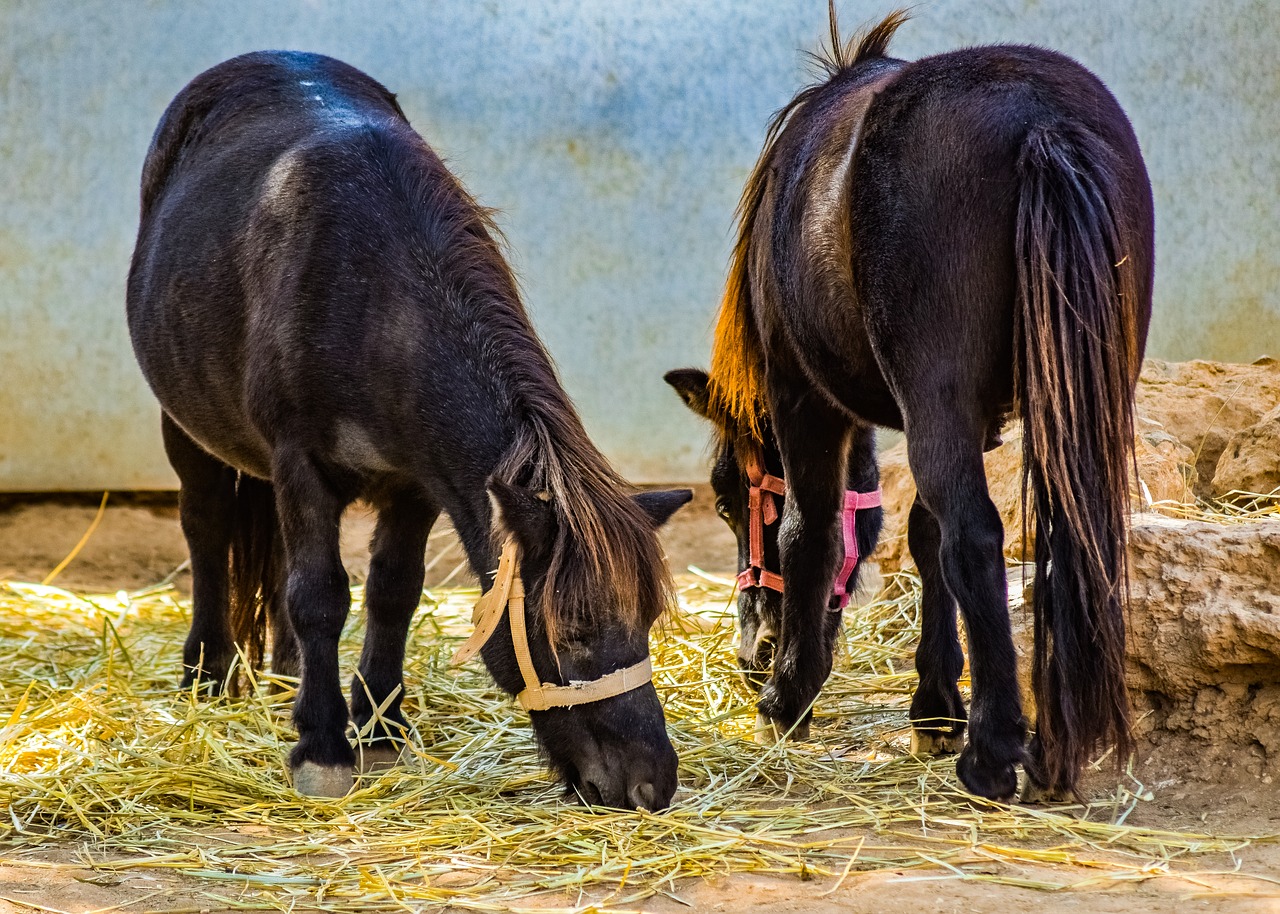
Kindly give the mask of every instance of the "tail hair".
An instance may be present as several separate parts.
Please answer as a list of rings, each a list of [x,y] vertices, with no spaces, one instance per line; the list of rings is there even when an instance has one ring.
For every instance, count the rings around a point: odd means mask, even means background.
[[[1097,750],[1114,746],[1116,765],[1123,765],[1133,749],[1124,672],[1127,589],[1126,537],[1129,518],[1128,473],[1134,467],[1133,398],[1141,357],[1137,276],[1119,193],[1117,155],[1097,135],[1062,124],[1033,127],[1024,144],[1018,165],[1020,185],[1016,230],[1019,304],[1014,328],[1018,409],[1023,422],[1023,505],[1034,505],[1035,543],[1033,682],[1037,708],[1033,779],[1049,788],[1077,794],[1079,773]]]
[[[273,485],[242,473],[237,478],[235,498],[235,523],[230,556],[230,624],[234,641],[244,653],[247,663],[254,669],[261,668],[264,658],[269,617],[283,610],[281,548]]]

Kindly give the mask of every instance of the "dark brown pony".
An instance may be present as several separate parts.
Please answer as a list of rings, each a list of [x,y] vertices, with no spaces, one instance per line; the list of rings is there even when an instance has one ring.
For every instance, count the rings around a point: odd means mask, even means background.
[[[1150,316],[1154,206],[1136,137],[1116,100],[1095,76],[1062,54],[1034,47],[978,47],[909,62],[887,57],[887,46],[906,14],[894,13],[855,42],[841,46],[832,8],[832,44],[824,81],[801,92],[774,119],[740,205],[740,229],[718,322],[710,375],[689,368],[666,377],[691,407],[714,422],[721,445],[712,478],[721,508],[745,551],[747,466],[786,478],[787,494],[781,524],[766,528],[765,563],[783,574],[785,593],[752,588],[741,595],[742,665],[762,688],[759,710],[783,729],[805,726],[830,666],[840,614],[829,598],[839,555],[837,519],[842,490],[872,491],[877,484],[872,425],[904,430],[918,494],[909,517],[909,544],[923,583],[919,684],[910,712],[918,751],[954,751],[962,747],[966,716],[957,684],[963,665],[954,615],[957,603],[966,622],[973,686],[969,738],[956,767],[969,791],[1004,799],[1016,793],[1016,764],[1026,763],[1030,795],[1074,793],[1083,764],[1109,745],[1123,762],[1131,747],[1123,668],[1128,472],[1133,460],[1132,403]],[[1011,414],[1024,423],[1024,497],[1036,530],[1034,596],[1036,725],[1028,751],[1009,622],[1000,517],[987,493],[982,456]],[[878,510],[857,517],[856,534],[864,556],[878,535]]]
[[[264,619],[273,620],[272,663],[277,672],[302,676],[293,716],[300,738],[289,759],[296,787],[308,793],[342,794],[351,786],[355,758],[339,676],[337,647],[351,598],[337,546],[343,508],[362,497],[379,511],[366,594],[367,634],[351,694],[350,719],[362,735],[364,760],[395,758],[409,728],[401,710],[404,641],[423,586],[425,542],[441,511],[449,513],[474,571],[488,589],[502,538],[514,536],[533,613],[529,623],[533,663],[542,682],[591,681],[647,658],[649,628],[671,599],[670,581],[654,529],[691,496],[687,490],[633,496],[589,439],[526,315],[489,218],[411,127],[390,91],[347,64],[312,53],[264,52],[233,58],[196,77],[172,102],[157,128],[142,174],[140,229],[128,282],[128,323],[138,361],[161,405],[165,445],[181,483],[181,521],[191,552],[195,612],[184,652],[185,684],[223,682],[240,641],[255,661],[262,655]],[[592,803],[657,809],[667,805],[676,787],[676,757],[651,683],[599,702],[530,713],[541,747],[567,786]],[[506,617],[482,651],[497,684],[514,694],[524,687]]]

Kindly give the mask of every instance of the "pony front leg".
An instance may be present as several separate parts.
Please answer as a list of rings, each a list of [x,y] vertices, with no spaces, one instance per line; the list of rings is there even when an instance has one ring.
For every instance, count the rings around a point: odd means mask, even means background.
[[[272,476],[277,488],[277,505],[287,557],[286,604],[302,660],[302,677],[292,713],[300,739],[288,758],[295,789],[307,796],[343,797],[353,787],[355,754],[345,735],[348,713],[338,674],[338,642],[350,608],[349,580],[340,560],[338,532],[344,501],[333,493],[307,455],[292,455],[286,459],[278,459]]]
[[[367,626],[358,673],[351,684],[351,716],[357,731],[360,769],[366,773],[394,765],[401,757],[408,729],[401,705],[404,691],[403,670],[406,641],[412,617],[421,599],[425,573],[424,555],[428,535],[441,510],[416,492],[397,493],[380,507],[365,595]]]
[[[802,739],[807,733],[812,703],[830,674],[841,613],[829,610],[834,577],[839,565],[839,517],[845,477],[845,456],[850,422],[810,392],[779,405],[776,401],[772,413],[787,484],[787,496],[779,533],[780,564],[785,587],[782,597],[781,624],[772,675],[761,694],[758,710],[781,734],[790,731]]]

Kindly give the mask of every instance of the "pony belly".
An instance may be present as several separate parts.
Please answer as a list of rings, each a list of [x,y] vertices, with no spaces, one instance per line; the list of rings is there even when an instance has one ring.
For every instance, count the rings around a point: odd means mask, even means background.
[[[272,450],[267,441],[258,435],[253,425],[244,416],[227,416],[210,411],[174,408],[162,401],[162,408],[200,447],[227,466],[261,479],[270,479],[272,470]]]

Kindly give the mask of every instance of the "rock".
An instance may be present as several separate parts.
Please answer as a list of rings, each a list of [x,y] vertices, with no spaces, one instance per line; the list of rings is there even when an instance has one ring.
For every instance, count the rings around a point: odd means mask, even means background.
[[[1280,518],[1225,525],[1147,515],[1134,525],[1130,538],[1131,598],[1127,637],[1128,677],[1138,736],[1151,743],[1171,733],[1255,751],[1258,746],[1273,763],[1280,752]]]
[[[1175,363],[1154,359],[1145,361],[1137,392],[1138,413],[1193,452],[1196,473],[1191,485],[1195,494],[1205,497],[1213,494],[1212,481],[1220,458],[1233,436],[1239,431],[1255,425],[1280,402],[1280,360],[1265,358],[1248,365],[1221,363],[1199,360]]]
[[[1134,524],[1129,541],[1131,604],[1128,626],[1129,679],[1132,689],[1181,698],[1193,696],[1202,686],[1280,684],[1280,518],[1226,525],[1147,514]]]
[[[1228,496],[1232,491],[1266,495],[1280,488],[1280,404],[1253,425],[1239,431],[1230,438],[1223,450],[1212,479],[1212,492],[1219,497]]]
[[[1129,547],[1131,600],[1127,623],[1127,678],[1137,737],[1147,748],[1174,738],[1212,746],[1216,759],[1258,754],[1263,765],[1280,761],[1280,518],[1225,525],[1146,514],[1134,520]],[[1030,686],[1033,628],[1029,607],[1023,607],[1018,569],[1009,572],[1011,615],[1025,714],[1034,721],[1035,708]]]
[[[877,563],[882,574],[887,578],[910,563],[907,542],[907,518],[916,493],[915,485],[908,466],[905,444],[901,442],[878,454],[883,511],[883,524],[877,547],[869,560]]]
[[[1139,505],[1145,507],[1161,502],[1183,504],[1194,501],[1194,490],[1197,474],[1194,467],[1195,459],[1193,451],[1146,417],[1139,414],[1136,421],[1135,454],[1140,481],[1139,492],[1135,493]]]

